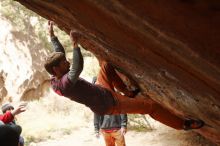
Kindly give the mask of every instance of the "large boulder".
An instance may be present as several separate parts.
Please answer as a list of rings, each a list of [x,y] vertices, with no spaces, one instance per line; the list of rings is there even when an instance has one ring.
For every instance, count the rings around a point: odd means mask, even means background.
[[[83,34],[84,38],[81,41],[81,45],[92,52],[99,58],[109,61],[126,74],[137,82],[141,89],[142,94],[150,97],[178,115],[184,117],[190,117],[202,119],[206,122],[206,127],[196,131],[220,145],[220,57],[219,44],[220,36],[220,1],[216,0],[204,0],[200,1],[194,0],[176,0],[172,1],[160,0],[155,1],[113,0],[100,0],[96,1],[92,0],[69,1],[57,0],[46,0],[42,1],[36,0],[16,0],[40,15],[57,23],[61,29],[69,33],[70,29],[76,29]]]

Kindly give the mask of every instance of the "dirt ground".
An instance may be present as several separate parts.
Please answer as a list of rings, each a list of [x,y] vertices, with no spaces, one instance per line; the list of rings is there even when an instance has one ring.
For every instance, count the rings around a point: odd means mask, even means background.
[[[127,146],[215,146],[215,145],[206,140],[202,137],[198,135],[194,132],[187,131],[178,131],[170,128],[161,124],[160,123],[157,129],[149,132],[142,132],[128,131],[125,137]],[[95,136],[93,132],[93,128],[92,125],[87,127],[82,127],[74,131],[73,132],[72,134],[67,136],[59,137],[55,140],[50,140],[43,142],[30,144],[30,146],[103,146],[105,145],[102,137],[101,136],[98,140]]]

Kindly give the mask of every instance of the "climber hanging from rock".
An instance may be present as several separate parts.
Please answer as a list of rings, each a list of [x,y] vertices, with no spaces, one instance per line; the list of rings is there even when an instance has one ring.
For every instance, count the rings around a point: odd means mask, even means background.
[[[143,97],[139,95],[135,96],[136,94],[135,92],[127,90],[120,78],[115,71],[114,67],[109,63],[105,61],[100,62],[101,69],[98,75],[97,81],[96,85],[90,83],[83,79],[79,77],[80,74],[83,69],[83,58],[78,44],[81,37],[80,33],[76,31],[71,30],[70,35],[70,39],[72,43],[73,49],[73,60],[71,68],[69,63],[66,59],[65,55],[65,51],[63,47],[54,33],[53,28],[53,22],[49,21],[49,28],[48,26],[49,33],[54,50],[54,52],[48,56],[45,62],[44,66],[47,72],[52,75],[51,80],[51,84],[52,88],[56,93],[60,95],[87,106],[94,112],[98,114],[123,114],[127,113],[132,114],[148,114],[154,119],[166,125],[179,130],[183,129],[187,130],[192,129],[197,129],[203,127],[204,123],[202,120],[187,119],[183,119],[177,116],[150,98]],[[123,93],[124,95],[114,92],[113,88],[116,88],[118,91]]]

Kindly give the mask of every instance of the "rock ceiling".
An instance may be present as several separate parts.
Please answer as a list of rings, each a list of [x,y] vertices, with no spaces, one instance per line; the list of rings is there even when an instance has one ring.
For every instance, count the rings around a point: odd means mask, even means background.
[[[141,88],[142,94],[146,94],[152,98],[177,114],[184,117],[191,117],[203,119],[207,125],[197,132],[210,139],[215,143],[220,144],[220,57],[220,1],[216,0],[208,1],[210,0],[157,0],[153,1],[147,0],[144,1],[124,0],[117,1],[113,0],[83,0],[79,1],[75,0],[17,0],[18,2],[47,19],[55,21],[61,29],[69,33],[70,29],[76,29],[82,33],[84,37],[81,41],[81,45],[88,50],[92,52],[99,58],[106,59],[122,70],[126,74],[135,80]]]

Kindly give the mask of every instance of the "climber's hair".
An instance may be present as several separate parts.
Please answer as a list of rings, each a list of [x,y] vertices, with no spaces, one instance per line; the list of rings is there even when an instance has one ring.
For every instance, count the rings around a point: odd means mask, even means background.
[[[46,58],[44,66],[47,72],[52,75],[56,75],[55,74],[53,70],[53,67],[56,66],[58,66],[60,62],[64,57],[65,59],[65,54],[61,52],[54,52],[51,54]]]

